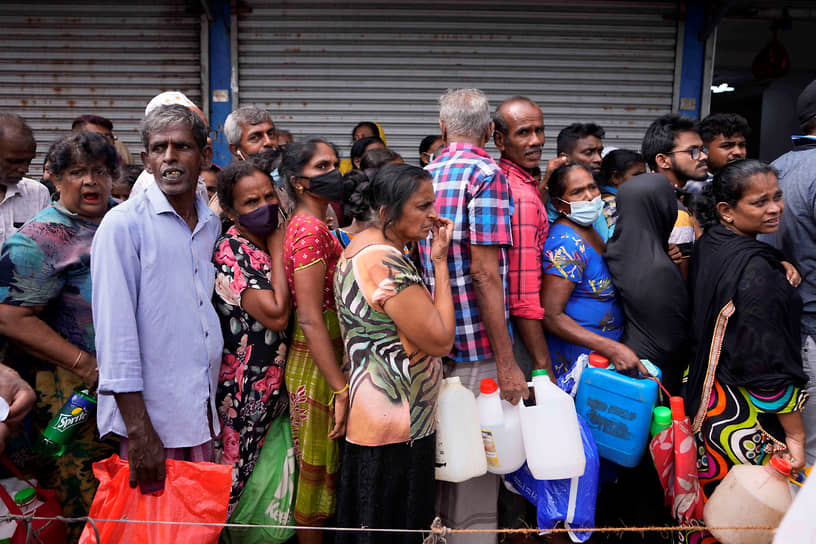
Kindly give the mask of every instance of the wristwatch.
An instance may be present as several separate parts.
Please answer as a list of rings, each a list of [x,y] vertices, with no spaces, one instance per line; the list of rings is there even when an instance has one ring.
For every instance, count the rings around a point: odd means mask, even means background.
[[[0,422],[4,422],[7,418],[9,413],[10,407],[6,399],[0,396]]]

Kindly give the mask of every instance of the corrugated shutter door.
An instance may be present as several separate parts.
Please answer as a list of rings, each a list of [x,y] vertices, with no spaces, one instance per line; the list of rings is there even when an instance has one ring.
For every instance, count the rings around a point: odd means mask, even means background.
[[[164,90],[181,90],[192,100],[200,104],[201,84],[199,15],[188,13],[184,3],[155,0],[131,0],[115,3],[75,0],[71,2],[0,3],[0,110],[20,114],[33,128],[37,142],[37,156],[29,172],[35,176],[40,174],[45,153],[56,139],[70,131],[72,120],[81,114],[97,114],[112,120],[116,136],[127,144],[139,165],[138,153],[143,149],[136,129],[149,99]]]
[[[646,127],[658,115],[671,111],[677,27],[674,2],[611,1],[537,2],[353,2],[343,3],[293,1],[282,3],[245,0],[249,8],[238,12],[238,46],[239,102],[265,104],[280,127],[291,130],[296,136],[318,134],[336,143],[347,157],[353,125],[362,120],[376,121],[382,125],[389,145],[414,164],[418,159],[418,145],[423,136],[438,132],[438,96],[449,87],[479,87],[488,94],[492,107],[513,94],[527,95],[542,107],[547,127],[547,154],[553,157],[557,132],[573,121],[596,121],[607,130],[606,146],[638,148]]]

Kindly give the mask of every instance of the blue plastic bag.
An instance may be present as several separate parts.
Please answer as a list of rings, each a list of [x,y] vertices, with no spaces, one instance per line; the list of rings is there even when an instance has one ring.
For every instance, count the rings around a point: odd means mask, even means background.
[[[598,491],[599,456],[589,428],[583,419],[578,416],[586,460],[585,474],[577,478],[557,480],[536,480],[529,471],[526,463],[517,471],[505,476],[506,480],[523,496],[537,508],[537,525],[543,532],[555,528],[558,523],[563,522],[566,528],[590,528],[595,526],[594,518]],[[573,542],[586,542],[591,536],[591,532],[571,532],[567,533]]]

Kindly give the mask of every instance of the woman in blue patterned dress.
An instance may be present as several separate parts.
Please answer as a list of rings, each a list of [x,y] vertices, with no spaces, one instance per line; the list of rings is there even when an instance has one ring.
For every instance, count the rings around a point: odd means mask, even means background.
[[[542,290],[541,297],[545,309],[544,324],[548,331],[548,343],[556,377],[567,373],[581,354],[595,351],[607,357],[620,370],[629,372],[639,368],[643,373],[647,373],[634,351],[619,342],[622,333],[624,317],[610,273],[602,256],[605,248],[604,242],[592,226],[601,214],[603,206],[599,190],[590,171],[582,165],[572,164],[555,169],[548,181],[548,189],[551,201],[560,215],[552,224],[544,249]]]

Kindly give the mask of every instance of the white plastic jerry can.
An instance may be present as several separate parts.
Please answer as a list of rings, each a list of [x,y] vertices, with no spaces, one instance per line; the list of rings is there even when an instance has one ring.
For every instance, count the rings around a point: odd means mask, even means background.
[[[435,478],[440,480],[457,483],[483,475],[488,471],[483,444],[476,400],[473,394],[462,385],[458,377],[444,379],[439,396],[437,408]]]

